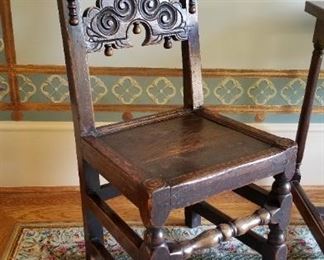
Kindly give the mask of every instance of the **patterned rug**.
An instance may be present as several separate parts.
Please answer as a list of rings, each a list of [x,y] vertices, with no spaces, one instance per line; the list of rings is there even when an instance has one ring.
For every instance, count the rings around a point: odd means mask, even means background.
[[[69,224],[32,224],[19,227],[13,238],[5,259],[34,260],[44,259],[48,260],[61,259],[72,260],[85,259],[85,250],[83,238],[83,230],[80,224]],[[288,237],[289,255],[288,259],[324,259],[324,256],[307,227],[303,226],[290,226],[287,235]],[[192,259],[202,259],[206,260],[217,259],[227,260],[228,259],[237,259],[241,260],[250,259],[262,259],[259,254],[235,239],[224,243],[218,247],[197,252]],[[212,228],[212,226],[204,226],[199,228],[191,229],[184,227],[169,227],[165,228],[165,235],[168,240],[174,240],[178,241],[192,238],[196,236],[204,230]],[[117,260],[131,259],[116,242],[108,232],[105,232],[105,243],[108,249]],[[266,237],[268,229],[264,227],[260,227],[254,230]],[[132,226],[139,235],[143,236],[143,228],[139,226]]]

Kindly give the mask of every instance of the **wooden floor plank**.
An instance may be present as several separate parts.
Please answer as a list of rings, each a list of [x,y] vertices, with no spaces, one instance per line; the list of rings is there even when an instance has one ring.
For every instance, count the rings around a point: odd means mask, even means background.
[[[53,188],[0,188],[0,256],[1,256],[14,229],[17,224],[40,222],[52,223],[63,222],[82,222],[79,191],[74,187],[69,188],[55,187]],[[211,198],[209,202],[221,209],[227,214],[235,218],[241,216],[248,215],[258,207],[247,201],[236,194],[232,193],[224,193]],[[119,197],[109,201],[109,205],[127,222],[136,223],[141,224],[138,209],[123,197]],[[316,206],[324,206],[324,187],[307,187],[306,191]],[[178,209],[172,212],[167,222],[168,225],[184,225],[183,210]],[[292,223],[302,223],[301,217],[294,207],[292,215]]]

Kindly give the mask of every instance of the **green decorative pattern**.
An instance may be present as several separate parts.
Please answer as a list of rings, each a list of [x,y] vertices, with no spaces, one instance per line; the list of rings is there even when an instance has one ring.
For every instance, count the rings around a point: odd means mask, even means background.
[[[203,86],[206,105],[227,105],[234,107],[238,105],[243,106],[281,106],[301,106],[306,84],[306,78],[260,77],[230,77],[204,77]],[[182,77],[140,76],[120,76],[92,75],[90,79],[94,104],[101,105],[179,105],[183,103]],[[69,103],[68,83],[66,75],[56,74],[26,74],[17,74],[17,78],[21,103],[31,104],[35,103],[48,104],[65,104]],[[71,120],[71,114],[67,112],[31,112],[23,111],[25,120],[37,121],[41,120],[52,121],[60,120],[67,121]],[[298,122],[298,114],[286,114],[280,113],[272,114],[268,111],[265,118],[265,122]],[[324,108],[324,79],[320,79],[315,98],[315,106]],[[99,112],[96,120],[105,121],[121,121],[121,113]],[[6,86],[6,90],[0,93],[0,102],[9,102],[9,86],[5,74],[0,74],[0,84]],[[243,122],[255,122],[255,114],[240,114],[232,115]],[[312,118],[313,122],[324,122],[324,115],[317,113]],[[6,120],[4,116],[0,114],[0,120]],[[140,116],[144,113],[137,113],[136,116]]]
[[[257,78],[235,77],[221,77],[217,78],[204,78],[204,93],[206,104],[211,105],[295,105],[299,106],[302,102],[306,84],[305,79],[299,78]],[[158,105],[171,104],[181,104],[183,96],[182,81],[180,77],[148,77],[126,76],[121,77],[113,76],[91,76],[91,81],[93,100],[94,104],[154,104]],[[60,103],[66,103],[69,101],[68,82],[65,75],[27,74],[18,74],[18,80],[21,102]],[[315,106],[324,106],[324,80],[321,78],[316,95]]]
[[[70,227],[65,228],[55,227],[33,227],[23,229],[17,243],[14,247],[11,254],[8,259],[84,259],[85,255],[85,249],[83,237],[83,229],[80,227]],[[323,260],[324,256],[316,243],[309,230],[304,226],[290,226],[288,232],[287,237],[289,252],[288,259],[312,259]],[[235,239],[223,243],[216,248],[212,248],[204,250],[196,251],[194,256],[190,259],[202,260],[213,259],[231,260],[229,259],[262,259],[259,254]],[[204,230],[212,228],[212,226],[198,227],[200,228],[191,229],[183,227],[169,227],[165,228],[164,233],[167,240],[176,241],[191,239],[199,234]],[[105,244],[109,251],[115,259],[123,260],[130,258],[112,237],[109,233],[105,232]],[[260,227],[254,230],[265,236],[268,232],[268,228]],[[142,237],[144,230],[142,227],[133,227],[136,232]]]

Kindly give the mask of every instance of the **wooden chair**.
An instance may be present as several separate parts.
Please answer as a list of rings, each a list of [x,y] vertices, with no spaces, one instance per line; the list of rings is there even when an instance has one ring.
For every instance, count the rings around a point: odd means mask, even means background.
[[[297,163],[296,172],[292,180],[292,191],[295,205],[303,217],[303,218],[311,231],[322,251],[324,254],[324,207],[315,207],[310,200],[304,191],[300,183],[301,177],[300,167],[302,162],[306,143],[312,110],[319,76],[323,58],[324,40],[324,1],[307,1],[305,7],[305,11],[312,15],[316,18],[316,24],[313,38],[314,48],[307,83],[306,90],[296,137],[296,141],[298,144]]]
[[[88,9],[81,18],[79,0],[58,0],[69,84],[77,151],[85,234],[87,258],[111,259],[112,257],[103,245],[103,224],[133,259],[182,259],[190,257],[194,250],[214,246],[225,240],[236,237],[262,254],[265,259],[285,259],[287,254],[284,232],[288,224],[292,202],[289,182],[295,172],[297,147],[295,142],[256,129],[217,114],[212,113],[203,107],[203,97],[196,0],[171,1],[167,0],[99,0],[96,7]],[[128,36],[133,25],[133,33],[139,33],[141,24],[145,30],[146,37],[143,45],[157,44],[164,41],[164,48],[170,48],[173,40],[181,41],[182,47],[184,91],[184,108],[166,112],[129,121],[96,128],[94,123],[93,110],[89,80],[89,72],[86,60],[87,53],[103,50],[109,57],[113,50],[130,47]],[[164,240],[162,229],[170,211],[177,208],[185,208],[185,222],[190,228],[200,225],[200,215],[218,226],[205,232],[192,240],[179,243]],[[235,220],[205,202],[208,197],[227,190],[234,191],[262,207],[252,215]],[[146,231],[143,238],[137,235],[109,206],[105,201],[122,194],[138,207]],[[275,180],[270,193],[251,183],[273,175]],[[270,232],[267,240],[250,229],[258,225],[269,225]],[[109,184],[100,186],[99,174],[109,181]]]

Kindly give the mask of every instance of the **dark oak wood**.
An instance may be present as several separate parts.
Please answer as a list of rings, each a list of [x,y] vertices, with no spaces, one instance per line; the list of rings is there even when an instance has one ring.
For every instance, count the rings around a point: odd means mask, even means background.
[[[188,37],[189,39],[193,39],[195,40],[182,41],[182,52],[183,74],[184,107],[196,109],[202,106],[204,102],[203,90],[201,86],[202,86],[202,74],[201,65],[200,50],[199,35],[197,15],[193,15],[189,22],[190,30],[189,28]],[[197,11],[197,6],[195,6],[195,14]]]
[[[259,209],[251,215],[237,219],[227,224],[222,223],[215,228],[204,231],[192,240],[183,241],[175,244],[171,250],[171,257],[175,255],[177,259],[178,258],[187,258],[191,257],[194,251],[208,248],[217,246],[222,242],[227,241],[231,238],[244,235],[250,231],[251,229],[260,225],[267,225],[271,222],[272,212],[268,210],[263,208],[264,209]]]
[[[184,208],[185,221],[185,225],[191,228],[193,228],[197,227],[201,225],[201,216],[192,209],[191,206]]]
[[[107,146],[123,157],[128,159],[132,165],[136,165],[142,172],[139,178],[143,181],[148,178],[163,178],[168,184],[173,186],[177,183],[177,179],[183,179],[194,175],[196,171],[213,167],[214,165],[225,168],[224,164],[234,162],[237,158],[252,157],[257,158],[259,154],[264,154],[264,156],[271,156],[282,151],[279,149],[273,148],[270,144],[264,143],[253,138],[212,122],[203,118],[193,114],[187,115],[165,121],[153,123],[139,127],[114,133],[99,137],[98,140],[103,147]],[[218,156],[213,156],[216,154],[221,154],[223,150],[228,152]],[[218,171],[221,173],[222,168]],[[172,135],[168,134],[172,131]]]
[[[324,224],[320,214],[314,206],[308,197],[308,196],[304,191],[301,185],[298,181],[293,181],[292,184],[292,191],[294,202],[299,212],[302,216],[305,222],[311,231],[322,251],[324,251]]]
[[[103,200],[108,200],[116,197],[121,195],[121,193],[110,183],[106,183],[108,184],[101,185],[99,190],[97,192],[98,196]]]
[[[111,209],[108,205],[95,194],[93,194],[86,197],[85,204],[97,215],[101,222],[109,231],[114,237],[131,256],[136,259],[139,253],[139,248],[142,243],[142,239]]]
[[[269,209],[277,208],[277,212],[272,215],[271,222],[269,226],[270,232],[268,235],[268,242],[272,247],[271,255],[268,253],[266,258],[271,259],[273,258],[278,259],[287,259],[288,249],[285,243],[285,231],[289,225],[290,219],[290,215],[292,204],[291,186],[289,181],[292,177],[286,172],[283,173],[275,176],[275,182],[273,183],[271,191],[268,198],[268,201],[265,207]]]
[[[322,219],[323,221],[324,219],[324,207],[316,207],[317,211]]]
[[[181,108],[179,109],[173,110],[169,110],[165,112],[162,112],[157,115],[153,114],[153,115],[146,116],[139,118],[136,120],[130,120],[129,122],[125,122],[117,123],[100,127],[97,128],[97,136],[102,136],[106,134],[109,134],[123,130],[131,129],[136,127],[148,125],[153,123],[160,122],[170,119],[176,118],[182,115],[190,114],[192,110],[186,110]]]
[[[96,6],[86,9],[83,15],[83,22],[85,26],[84,33],[88,52],[94,52],[99,51],[104,48],[106,56],[113,56],[113,49],[119,49],[133,47],[129,38],[130,31],[129,28],[133,25],[133,33],[137,34],[141,33],[141,24],[144,30],[145,36],[142,46],[146,46],[156,44],[160,44],[164,39],[164,47],[168,49],[172,48],[172,40],[181,41],[186,41],[189,37],[189,31],[192,25],[189,23],[193,20],[188,16],[186,1],[141,1],[126,0],[122,1],[97,1]],[[70,24],[74,25],[78,24],[75,12],[76,0],[69,0],[70,4]]]
[[[263,188],[255,184],[251,184],[234,190],[232,190],[236,193],[252,202],[260,206],[264,206],[267,201],[269,194],[269,192]]]
[[[324,16],[324,5],[323,1],[306,1],[305,10],[308,13],[312,15],[318,19],[324,20],[323,18]]]
[[[296,166],[297,145],[294,141],[264,132],[213,112],[203,106],[202,72],[201,68],[198,24],[198,7],[196,1],[192,0],[171,1],[167,0],[115,0],[97,1],[97,8],[89,8],[81,18],[79,0],[58,0],[64,46],[75,132],[86,243],[87,258],[98,257],[110,259],[110,255],[105,253],[102,244],[102,224],[134,259],[181,259],[189,257],[193,251],[208,246],[212,246],[232,237],[243,236],[243,240],[260,251],[266,259],[284,259],[287,252],[283,234],[288,222],[292,202],[289,181],[295,172]],[[184,88],[184,104],[182,108],[135,119],[128,115],[126,122],[95,128],[89,81],[89,70],[86,60],[87,53],[105,49],[105,55],[112,56],[112,50],[129,47],[129,27],[133,26],[133,33],[140,33],[140,23],[144,26],[145,39],[143,45],[158,44],[164,39],[164,47],[171,48],[171,39],[182,41],[182,53]],[[210,218],[213,212],[218,220],[231,221],[227,217],[205,206],[198,210],[197,206],[212,195],[229,190],[234,190],[246,198],[264,207],[249,216],[233,220],[233,224],[221,223],[218,229],[205,232],[192,240],[182,242],[178,244],[166,242],[163,236],[163,227],[172,209],[185,208],[185,217],[187,225],[194,226],[200,225],[200,215]],[[122,194],[137,207],[146,230],[142,240],[108,205],[103,199],[111,199]],[[251,183],[270,176],[275,176],[275,182],[269,194]],[[249,229],[259,225],[269,225],[271,229],[268,240],[259,237]],[[109,181],[109,185],[99,185],[99,174]]]
[[[68,0],[68,6],[70,19],[69,21],[70,25],[75,26],[73,25],[78,25],[79,21],[77,13],[77,5],[75,0]]]
[[[324,40],[324,2],[316,1],[313,2],[307,1],[305,7],[305,11],[317,18],[313,37],[314,49],[311,61],[308,77],[304,99],[299,122],[296,138],[298,144],[297,161],[297,165],[294,177],[292,183],[293,188],[294,202],[314,236],[322,251],[324,252],[324,225],[322,221],[321,215],[305,193],[300,183],[302,176],[300,170],[304,154],[310,122],[316,90],[317,90],[317,84],[320,73],[323,58]]]
[[[208,220],[209,221],[214,224],[217,225],[221,224],[223,222],[232,222],[234,219],[224,213],[206,202],[203,202],[195,204],[189,208]],[[257,251],[257,252],[262,253],[265,255],[265,252],[270,251],[272,247],[267,244],[267,239],[259,235],[255,232],[251,230],[242,236],[236,237],[245,244]]]

